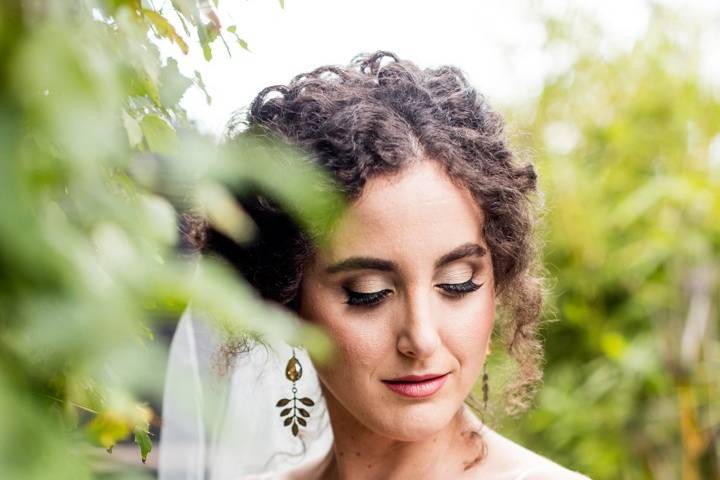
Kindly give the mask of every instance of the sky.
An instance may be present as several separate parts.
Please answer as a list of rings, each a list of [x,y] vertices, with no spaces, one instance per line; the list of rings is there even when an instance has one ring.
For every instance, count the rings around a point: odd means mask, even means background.
[[[232,112],[248,105],[259,91],[266,86],[287,83],[295,75],[326,64],[347,64],[356,53],[386,49],[425,68],[450,63],[465,71],[470,81],[497,107],[514,106],[530,100],[539,93],[547,76],[567,68],[573,55],[567,48],[545,46],[548,36],[541,16],[563,17],[586,14],[597,21],[601,32],[596,36],[598,52],[608,57],[631,48],[647,29],[652,7],[648,0],[458,0],[362,0],[286,0],[282,9],[278,0],[220,0],[218,12],[224,27],[236,24],[238,33],[248,44],[249,52],[232,43],[230,56],[220,41],[214,43],[212,62],[206,62],[196,44],[186,56],[171,45],[162,45],[164,53],[177,59],[182,72],[191,77],[195,69],[201,73],[213,102],[208,105],[200,89],[191,88],[180,103],[203,131],[219,136]],[[720,0],[661,0],[662,4],[682,9],[684,15],[699,18],[709,24],[720,25]],[[720,80],[720,55],[710,53],[720,50],[720,32],[709,28],[702,37],[703,75]]]

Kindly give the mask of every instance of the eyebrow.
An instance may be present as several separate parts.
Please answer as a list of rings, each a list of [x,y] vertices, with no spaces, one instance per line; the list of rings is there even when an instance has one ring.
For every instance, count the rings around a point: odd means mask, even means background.
[[[345,259],[329,266],[325,270],[326,274],[359,270],[397,271],[398,267],[396,263],[392,261],[371,257],[356,257],[358,256]],[[439,268],[453,262],[464,258],[473,257],[481,257],[487,254],[487,250],[482,246],[475,243],[467,243],[455,248],[438,259],[435,263],[435,269]]]

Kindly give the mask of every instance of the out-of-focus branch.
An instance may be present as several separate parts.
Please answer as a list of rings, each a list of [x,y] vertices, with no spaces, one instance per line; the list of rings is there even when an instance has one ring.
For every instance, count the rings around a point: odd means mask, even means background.
[[[714,453],[714,442],[711,428],[704,428],[699,418],[699,409],[692,374],[698,370],[703,360],[703,347],[706,343],[712,307],[712,290],[715,279],[713,270],[706,266],[694,268],[690,273],[689,288],[690,301],[680,345],[680,357],[681,367],[676,375],[683,449],[683,480],[699,480],[703,478],[702,461],[709,453]],[[717,467],[709,467],[716,471]]]

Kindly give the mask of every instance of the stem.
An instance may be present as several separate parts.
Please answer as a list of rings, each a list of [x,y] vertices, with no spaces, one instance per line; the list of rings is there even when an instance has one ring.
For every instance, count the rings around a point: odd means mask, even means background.
[[[59,403],[63,403],[64,404],[66,403],[72,406],[93,414],[97,415],[100,413],[97,411],[92,409],[68,400],[59,399],[59,398],[49,395],[45,394],[44,396]]]

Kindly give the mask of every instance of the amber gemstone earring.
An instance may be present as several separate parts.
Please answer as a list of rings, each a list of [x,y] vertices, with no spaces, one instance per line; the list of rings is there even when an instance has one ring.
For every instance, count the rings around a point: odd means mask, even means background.
[[[309,412],[303,407],[298,405],[299,403],[305,406],[310,407],[314,405],[314,401],[307,397],[298,398],[296,383],[302,376],[303,372],[302,365],[295,355],[295,350],[293,347],[292,355],[287,364],[285,370],[285,376],[292,384],[292,398],[285,398],[281,399],[276,403],[276,407],[283,408],[280,413],[280,417],[285,417],[283,424],[285,426],[291,426],[292,435],[297,437],[299,430],[299,426],[306,427],[307,423],[306,419],[310,416]]]

